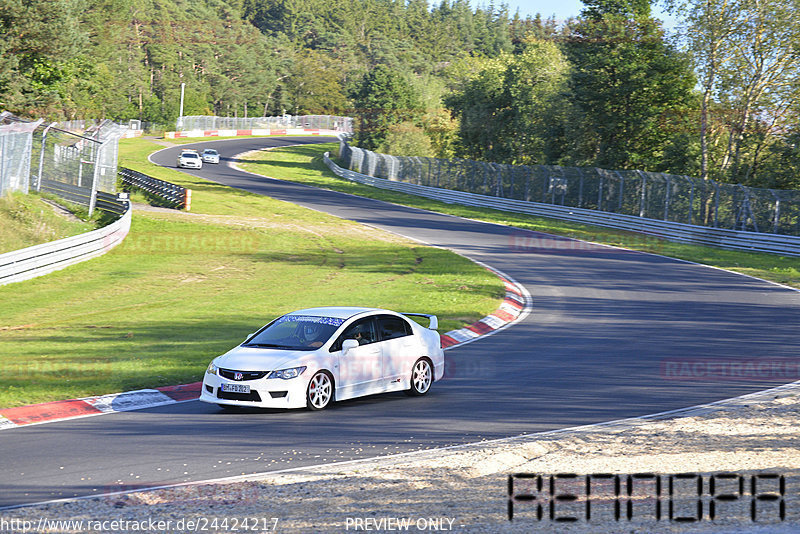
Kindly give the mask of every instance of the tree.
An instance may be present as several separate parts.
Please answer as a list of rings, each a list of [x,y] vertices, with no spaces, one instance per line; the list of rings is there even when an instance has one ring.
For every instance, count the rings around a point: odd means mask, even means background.
[[[409,122],[404,122],[389,127],[384,142],[378,149],[379,152],[392,155],[403,156],[432,157],[435,156],[432,144],[429,138],[421,127]]]
[[[505,55],[493,60],[484,60],[482,69],[476,75],[468,75],[464,82],[446,100],[447,105],[460,120],[460,138],[464,157],[501,163],[522,164],[549,164],[558,160],[563,150],[563,118],[568,106],[567,85],[569,66],[565,57],[555,43],[547,41],[529,41],[524,52],[518,55]]]
[[[285,84],[293,101],[293,109],[295,114],[342,114],[348,106],[348,101],[343,92],[342,81],[342,69],[340,64],[328,56],[318,51],[312,50],[304,50],[295,54],[290,73]]]
[[[78,22],[78,16],[83,8],[82,0],[0,0],[0,76],[0,107],[24,115],[53,115],[60,107],[68,85],[75,75],[82,49],[87,39]]]
[[[601,20],[606,16],[611,16],[620,17],[628,19],[633,18],[649,18],[651,14],[650,0],[582,0],[582,3],[587,7],[581,12],[584,17],[597,21]]]
[[[459,155],[478,160],[501,162],[511,154],[505,145],[502,133],[503,127],[499,106],[504,91],[503,78],[505,70],[512,59],[508,54],[495,59],[473,59],[458,65],[464,71],[452,93],[445,98],[445,104],[459,121]]]
[[[787,5],[784,0],[745,0],[743,4],[743,23],[733,37],[734,54],[731,59],[731,68],[727,72],[722,93],[736,103],[727,149],[720,165],[720,170],[724,172],[730,169],[730,177],[740,177],[743,144],[748,132],[757,123],[773,122],[767,133],[772,130],[796,101],[797,92],[796,87],[800,59],[797,48],[800,41],[800,24],[796,19],[796,6]],[[750,171],[744,173],[745,180]]]
[[[650,18],[630,19],[614,15],[605,15],[600,19],[584,18],[573,26],[565,48],[572,65],[570,85],[575,105],[582,116],[580,128],[589,139],[586,145],[589,151],[580,158],[588,164],[608,168],[662,170],[661,157],[673,131],[672,124],[691,109],[693,87],[695,82],[688,58],[668,43],[658,22]]]
[[[415,122],[422,113],[418,101],[409,84],[395,71],[383,65],[379,65],[364,76],[354,92],[353,97],[358,125],[358,132],[356,138],[356,142],[360,147],[371,150],[375,150],[384,142],[390,126],[408,121]]]
[[[784,143],[784,133],[791,129],[798,93],[796,81],[800,64],[797,49],[800,38],[800,23],[796,18],[797,2],[778,0],[684,0],[671,3],[672,10],[682,18],[687,26],[687,42],[695,62],[703,91],[703,98],[700,116],[701,175],[730,181],[757,182],[755,175],[765,158],[787,152],[779,147],[772,151],[771,146]]]
[[[701,162],[700,174],[703,179],[709,178],[709,144],[710,132],[709,127],[712,102],[723,67],[733,55],[732,36],[738,31],[741,23],[739,0],[700,0],[688,8],[689,29],[687,35],[703,92],[700,117]]]

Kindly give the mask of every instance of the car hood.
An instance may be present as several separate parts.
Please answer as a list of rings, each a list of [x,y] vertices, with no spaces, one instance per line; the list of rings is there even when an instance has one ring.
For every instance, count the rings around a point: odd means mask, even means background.
[[[232,370],[251,371],[270,371],[301,365],[309,358],[310,352],[303,351],[279,350],[239,346],[233,349],[213,361],[219,367]]]

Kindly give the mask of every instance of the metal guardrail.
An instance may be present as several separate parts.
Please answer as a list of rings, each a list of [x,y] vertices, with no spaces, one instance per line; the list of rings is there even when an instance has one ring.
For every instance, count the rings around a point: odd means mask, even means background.
[[[324,162],[337,176],[366,185],[433,199],[448,203],[487,208],[558,219],[642,233],[674,241],[722,248],[755,252],[765,252],[800,257],[800,237],[721,229],[652,219],[601,211],[495,197],[389,180],[365,175],[337,166],[329,157],[329,153],[325,153]]]
[[[601,211],[678,223],[749,232],[800,236],[800,190],[757,188],[659,172],[636,170],[611,170],[592,167],[569,167],[553,165],[510,165],[462,159],[447,159],[388,155],[350,146],[344,134],[340,134],[340,159],[342,167],[371,176],[425,186],[522,201]]]
[[[120,168],[118,174],[121,180],[126,186],[142,190],[149,194],[153,195],[179,209],[183,209],[190,210],[191,202],[191,190],[166,181],[154,178],[140,172],[126,168]]]
[[[34,246],[0,255],[0,285],[31,279],[104,254],[122,242],[130,230],[132,211],[130,203],[125,200],[118,209],[123,212],[122,217],[105,227],[82,234],[43,244]]]
[[[41,186],[41,190],[45,192],[54,194],[64,199],[77,204],[85,206],[89,206],[92,199],[92,191],[91,187],[81,187],[52,180],[42,179]],[[95,207],[99,209],[119,215],[123,215],[127,208],[118,199],[117,195],[101,191],[95,191]]]

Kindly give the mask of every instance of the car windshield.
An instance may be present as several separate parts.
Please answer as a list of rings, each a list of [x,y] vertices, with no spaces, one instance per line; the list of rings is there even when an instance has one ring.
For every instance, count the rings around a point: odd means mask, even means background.
[[[187,158],[195,158],[200,157],[195,153],[184,153],[183,155],[182,153],[182,157]]]
[[[291,350],[314,350],[325,344],[343,323],[344,319],[329,317],[294,315],[290,314],[279,318],[268,325],[254,336],[246,341],[243,346],[249,347]]]
[[[217,155],[217,151],[212,149],[206,149],[204,152],[204,154],[209,155]]]

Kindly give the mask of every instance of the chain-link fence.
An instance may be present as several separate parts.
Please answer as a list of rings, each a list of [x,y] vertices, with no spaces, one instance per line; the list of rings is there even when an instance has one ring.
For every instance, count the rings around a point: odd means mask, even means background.
[[[601,169],[539,165],[533,166],[519,166],[472,161],[384,155],[351,146],[342,138],[340,156],[344,167],[357,172],[385,179],[497,197],[589,209],[717,228],[800,236],[800,191],[753,188],[683,176],[641,171],[618,171]]]
[[[118,141],[127,128],[107,120],[65,124],[53,123],[45,124],[41,121],[29,122],[4,111],[0,116],[0,195],[7,190],[17,190],[27,192],[31,190],[52,192],[78,203],[88,206],[90,214],[94,210],[97,200],[97,191],[116,193],[118,149]]]
[[[246,118],[203,116],[187,116],[179,117],[177,121],[177,131],[234,129],[238,130],[255,129],[280,129],[289,128],[324,129],[352,133],[353,129],[353,119],[349,117],[344,117],[325,115],[313,115],[297,116],[286,115],[278,117],[258,117]]]
[[[126,128],[109,121],[92,122],[92,124],[83,132],[70,131],[56,124],[41,125],[33,134],[33,162],[31,166],[31,185],[36,191],[46,190],[61,192],[72,188],[64,188],[61,183],[82,190],[84,194],[78,193],[71,200],[87,204],[91,212],[94,208],[95,191],[116,192],[118,149],[118,140],[123,135]],[[68,125],[76,130],[76,125]]]
[[[3,112],[0,116],[0,196],[10,191],[20,191],[27,194],[29,187],[29,179],[31,164],[32,138],[33,133],[42,121],[26,122],[19,119],[7,112]]]

